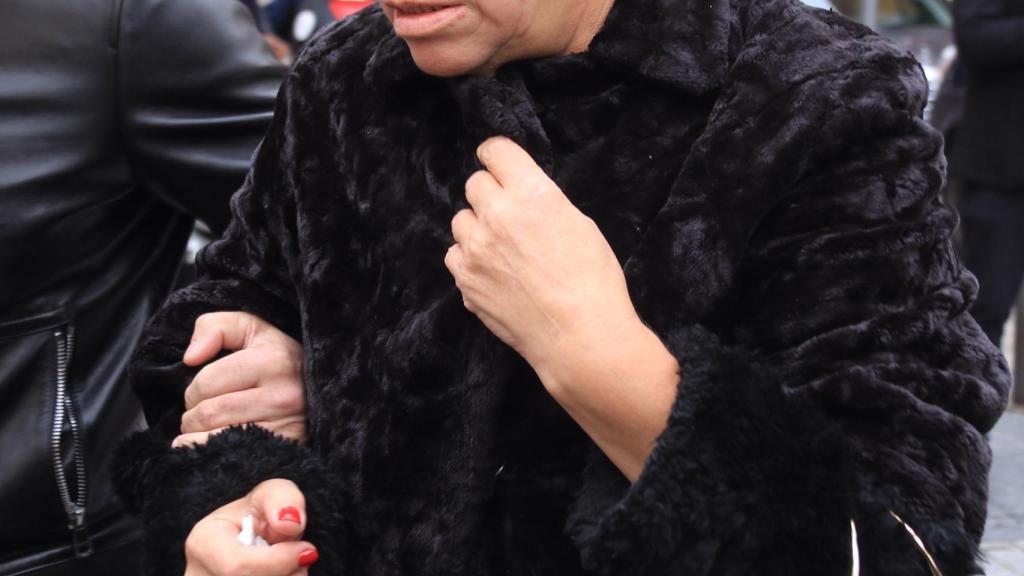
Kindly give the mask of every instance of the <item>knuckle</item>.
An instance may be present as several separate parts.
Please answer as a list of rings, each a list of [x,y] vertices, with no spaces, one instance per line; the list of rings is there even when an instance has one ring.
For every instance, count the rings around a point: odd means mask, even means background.
[[[209,393],[210,383],[210,373],[207,366],[198,372],[186,390],[186,399],[191,398],[193,404],[198,404]]]
[[[447,268],[454,273],[457,271],[458,265],[462,250],[460,246],[455,244],[450,246],[445,255],[444,261]]]
[[[467,208],[457,213],[452,220],[451,229],[453,236],[464,236],[473,230],[473,212]]]
[[[192,383],[186,391],[187,392],[190,388],[192,391],[193,403],[197,404],[210,393],[209,373],[205,374],[197,374]]]
[[[263,323],[263,320],[258,316],[246,311],[232,311],[234,312],[229,312],[236,321],[243,322],[249,322],[261,324]]]
[[[463,267],[467,267],[471,265],[472,261],[476,258],[479,251],[479,245],[480,239],[475,236],[466,239],[462,245],[462,261]]]
[[[505,195],[497,195],[489,205],[489,211],[481,217],[486,223],[492,223],[503,220],[508,217],[510,209],[510,204],[503,196]]]
[[[305,404],[305,400],[304,395],[299,388],[292,386],[285,386],[271,396],[271,400],[272,406],[277,409],[286,413],[294,413],[303,411]]]
[[[188,411],[184,412],[181,418],[180,430],[183,434],[187,434],[196,429],[196,425],[193,423],[194,417],[193,409]]]
[[[194,423],[201,429],[205,430],[213,428],[217,417],[218,412],[217,407],[213,405],[213,400],[208,400],[199,404],[193,409],[194,417]]]
[[[273,349],[274,352],[272,356],[273,360],[279,366],[285,367],[287,372],[295,365],[298,356],[293,349],[285,345],[286,346],[275,346]]]
[[[185,542],[185,551],[186,557],[192,559],[200,557],[202,554],[202,548],[201,544],[202,540],[198,537],[196,527],[193,527],[193,529],[188,536]]]
[[[303,359],[301,354],[297,354],[287,351],[283,351],[282,365],[285,376],[289,378],[295,383],[302,386]]]
[[[290,336],[280,331],[281,336],[285,342],[284,347],[288,352],[290,354],[300,362],[303,356],[303,348],[301,343]]]
[[[248,372],[255,376],[262,376],[258,379],[264,379],[268,376],[278,375],[284,372],[282,363],[291,361],[280,346],[260,346],[258,353],[251,354],[240,360],[233,370],[234,374],[242,376],[244,372]]]
[[[207,331],[213,321],[212,317],[213,313],[206,313],[199,316],[195,319],[194,326],[194,333],[198,334]]]
[[[490,252],[493,246],[493,239],[489,233],[483,230],[467,239],[464,251],[467,265],[471,265]]]
[[[190,385],[185,391],[184,396],[184,408],[186,412],[194,407],[198,404],[199,400],[197,399],[198,395],[194,390],[194,386]]]
[[[506,148],[511,141],[504,137],[496,136],[495,137],[491,137],[484,141],[479,145],[477,150],[478,158],[486,163],[486,160],[493,159],[495,155],[500,154],[504,148]]]
[[[480,189],[480,188],[486,180],[487,176],[487,172],[483,170],[477,170],[467,179],[465,187],[467,191],[471,190],[476,191]]]
[[[244,312],[231,312],[229,318],[233,329],[238,333],[245,333],[250,332],[256,328],[258,324],[258,319]]]
[[[200,315],[196,320],[196,327],[200,328],[204,331],[208,331],[218,329],[225,324],[225,320],[231,318],[232,312],[209,312]]]
[[[492,147],[493,139],[488,139],[484,141],[477,147],[476,154],[479,160],[485,164],[490,157]]]

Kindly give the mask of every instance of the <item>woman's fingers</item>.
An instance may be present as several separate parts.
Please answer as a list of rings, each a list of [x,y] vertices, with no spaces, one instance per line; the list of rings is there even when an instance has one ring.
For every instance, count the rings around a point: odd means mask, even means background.
[[[279,574],[297,575],[304,576],[308,574],[308,567],[316,563],[319,557],[318,550],[307,542],[284,542],[261,549],[268,551],[268,557],[264,565],[271,571],[265,576],[275,576]]]
[[[206,444],[209,439],[209,437],[223,431],[224,428],[218,428],[218,429],[205,432],[197,432],[182,434],[176,437],[172,442],[172,448],[177,448],[181,447],[202,445]]]
[[[190,410],[202,401],[220,395],[256,386],[262,374],[258,368],[252,365],[251,361],[259,361],[259,354],[253,354],[245,349],[231,354],[209,364],[200,370],[186,389],[184,396],[186,410]]]
[[[304,389],[293,386],[263,386],[220,395],[204,400],[182,415],[181,433],[186,434],[200,432],[209,432],[231,425],[262,422],[285,423],[292,417],[304,420],[305,404]]]
[[[507,138],[498,137],[485,140],[476,151],[486,170],[475,173],[466,183],[466,195],[476,220],[458,214],[452,224],[457,244],[449,249],[444,263],[453,276],[467,309],[478,317],[492,333],[523,355],[535,368],[559,365],[567,354],[578,348],[611,341],[623,325],[637,321],[622,269],[609,243],[595,223],[573,204],[524,149]]]
[[[198,433],[215,431],[227,426],[255,423],[298,442],[307,441],[305,386],[302,380],[302,348],[297,342],[276,328],[256,317],[239,313],[224,313],[232,316],[209,314],[197,325],[212,326],[212,334],[228,334],[221,328],[232,323],[250,328],[240,328],[237,332],[255,331],[254,335],[240,340],[238,333],[218,343],[232,346],[245,342],[245,349],[234,352],[209,364],[199,371],[186,390],[184,396],[186,410],[182,417],[181,436],[175,439],[173,446],[204,443],[208,437]]]
[[[319,554],[311,543],[300,540],[306,524],[305,499],[298,487],[290,480],[274,479],[260,484],[244,498],[232,502],[215,511],[196,524],[186,540],[185,549],[188,566],[185,576],[231,576],[239,574],[254,576],[304,576],[307,572],[306,568],[317,560]],[[237,539],[246,515],[253,515],[256,532],[268,542],[270,546],[246,546]]]
[[[548,177],[532,158],[528,152],[508,138],[499,136],[487,139],[477,148],[477,157],[486,170],[491,173],[502,188],[515,188],[522,187],[531,188],[536,185],[549,182]]]
[[[234,562],[229,561],[227,566],[231,571],[224,573],[229,575],[240,574],[255,576],[291,576],[297,574],[308,574],[307,568],[318,560],[318,552],[310,543],[288,541],[265,547],[240,545],[241,549],[238,554],[239,558]]]
[[[204,400],[229,393],[256,387],[264,383],[289,381],[295,388],[301,388],[301,349],[291,346],[289,341],[283,339],[271,345],[262,345],[236,352],[209,364],[199,371],[186,389],[184,397],[186,410],[191,409]]]
[[[266,540],[272,544],[296,540],[301,537],[305,529],[306,521],[306,508],[304,496],[297,486],[291,481],[283,479],[271,479],[260,484],[250,493],[249,500],[253,508],[257,510],[266,522],[266,530],[263,535]]]
[[[460,244],[464,244],[470,236],[474,227],[477,225],[477,219],[473,210],[469,209],[463,209],[458,212],[452,220],[451,224],[453,237],[456,243]]]
[[[466,200],[474,210],[479,210],[484,207],[485,203],[494,198],[501,193],[501,186],[492,174],[485,170],[480,170],[471,175],[467,180],[465,186],[465,192]]]
[[[459,244],[455,244],[449,247],[444,260],[444,264],[455,279],[458,285],[460,278],[460,273],[464,257],[461,246]]]
[[[267,546],[247,546],[238,541],[237,536],[240,530],[236,523],[225,518],[207,518],[196,525],[186,542],[186,554],[188,561],[186,576],[233,576],[242,574],[252,576],[292,576],[296,574],[307,575],[307,568],[317,560],[319,554],[311,543],[300,541],[286,541]]]
[[[222,349],[239,350],[245,347],[248,340],[266,323],[261,319],[251,314],[234,311],[232,312],[219,312],[204,314],[197,318],[190,344],[184,353],[183,360],[186,365],[196,366],[210,360]]]

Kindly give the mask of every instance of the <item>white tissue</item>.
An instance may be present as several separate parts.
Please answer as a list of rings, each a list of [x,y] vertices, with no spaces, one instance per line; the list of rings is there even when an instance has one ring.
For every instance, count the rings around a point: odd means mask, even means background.
[[[247,546],[257,546],[264,547],[269,546],[268,542],[262,537],[255,533],[253,516],[250,514],[242,519],[242,528],[237,537],[238,541]]]

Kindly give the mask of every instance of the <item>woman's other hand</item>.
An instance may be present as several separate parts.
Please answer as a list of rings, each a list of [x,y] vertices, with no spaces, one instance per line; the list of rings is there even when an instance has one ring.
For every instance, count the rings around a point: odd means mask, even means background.
[[[303,443],[307,440],[306,396],[302,375],[302,349],[299,343],[261,318],[245,312],[217,312],[200,316],[196,321],[191,343],[183,356],[184,364],[198,366],[213,359],[222,350],[233,350],[231,354],[211,362],[199,371],[185,392],[185,412],[182,417],[181,434],[173,442],[174,446],[205,443],[209,436],[228,426],[254,423],[284,437]]]
[[[538,371],[546,369],[556,359],[579,352],[585,354],[614,344],[622,335],[640,323],[629,296],[622,268],[603,234],[592,220],[578,210],[524,149],[505,137],[487,139],[478,149],[478,156],[485,169],[473,174],[466,184],[466,196],[471,208],[458,212],[451,225],[456,244],[449,249],[445,262],[462,293],[465,304],[497,336],[522,354]]]
[[[636,479],[656,439],[666,425],[678,382],[678,363],[653,332],[641,322],[630,299],[622,267],[595,222],[578,210],[520,146],[505,138],[489,138],[477,151],[485,170],[476,173],[466,182],[466,196],[471,208],[458,212],[452,223],[455,242],[444,260],[464,298],[465,305],[497,336],[520,353],[530,363],[549,392],[631,480]]]
[[[289,480],[273,479],[261,483],[245,497],[230,503],[212,512],[194,526],[185,543],[185,551],[187,564],[185,576],[304,576],[308,574],[307,567],[316,561],[318,554],[313,544],[301,540],[306,524],[305,500],[297,486]],[[242,519],[252,514],[256,532],[266,540],[269,546],[246,546],[237,539],[242,527]]]

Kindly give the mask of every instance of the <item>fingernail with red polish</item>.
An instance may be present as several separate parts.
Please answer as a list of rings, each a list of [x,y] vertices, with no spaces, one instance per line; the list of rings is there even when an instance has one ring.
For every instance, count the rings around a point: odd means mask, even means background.
[[[298,524],[301,523],[301,519],[300,512],[296,508],[292,507],[287,507],[280,510],[278,514],[278,519],[281,521],[286,521],[296,523]]]
[[[304,551],[299,555],[298,560],[300,567],[306,567],[311,565],[317,561],[318,557],[318,553],[316,549],[311,548]]]

